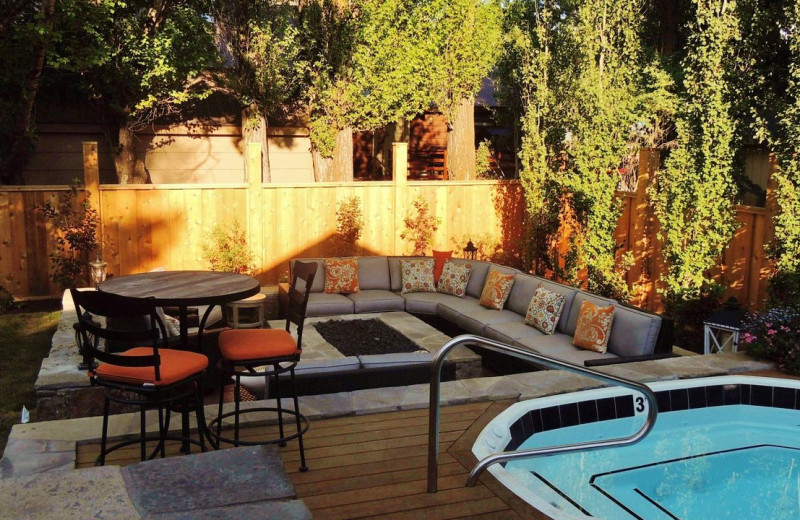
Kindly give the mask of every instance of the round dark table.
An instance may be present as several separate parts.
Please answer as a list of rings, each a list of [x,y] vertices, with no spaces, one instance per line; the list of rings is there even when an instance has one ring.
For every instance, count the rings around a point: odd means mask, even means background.
[[[204,271],[156,271],[152,272],[116,277],[105,281],[98,286],[100,291],[136,298],[153,297],[156,301],[156,305],[163,307],[168,306],[178,307],[180,314],[180,344],[182,348],[188,348],[188,307],[201,306],[210,306],[200,322],[198,335],[201,339],[206,319],[212,307],[252,296],[260,292],[260,283],[254,278],[246,275],[222,272]]]

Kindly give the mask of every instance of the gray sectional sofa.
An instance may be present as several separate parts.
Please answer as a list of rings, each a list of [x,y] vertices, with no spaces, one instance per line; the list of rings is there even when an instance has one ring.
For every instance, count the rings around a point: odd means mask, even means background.
[[[516,346],[579,365],[596,365],[663,357],[671,353],[672,331],[671,323],[660,316],[633,308],[607,298],[600,297],[576,288],[557,283],[504,266],[481,261],[454,259],[450,261],[472,263],[472,269],[464,298],[442,293],[418,292],[401,294],[401,259],[423,257],[376,256],[358,257],[358,276],[360,291],[352,294],[324,294],[325,276],[323,258],[296,259],[292,261],[318,262],[319,266],[311,291],[307,312],[308,317],[393,311],[405,311],[420,317],[436,317],[452,330],[463,331]],[[584,299],[603,306],[614,305],[615,309],[607,351],[603,354],[573,346],[572,337],[575,332],[580,306]],[[535,289],[540,285],[547,289],[564,295],[565,301],[555,333],[548,336],[523,321]],[[480,305],[479,300],[488,273],[491,266],[505,274],[514,273],[514,284],[503,310],[491,310]]]

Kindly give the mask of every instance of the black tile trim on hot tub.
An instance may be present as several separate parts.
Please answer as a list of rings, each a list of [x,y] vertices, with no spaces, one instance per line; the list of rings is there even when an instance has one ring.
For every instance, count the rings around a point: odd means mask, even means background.
[[[664,413],[683,410],[741,404],[800,410],[800,393],[798,389],[760,385],[735,383],[698,387],[655,391],[659,413]],[[511,425],[510,432],[512,437],[504,451],[513,451],[534,434],[558,428],[601,421],[630,417],[634,416],[634,404],[632,395],[627,395],[563,404],[529,411]]]

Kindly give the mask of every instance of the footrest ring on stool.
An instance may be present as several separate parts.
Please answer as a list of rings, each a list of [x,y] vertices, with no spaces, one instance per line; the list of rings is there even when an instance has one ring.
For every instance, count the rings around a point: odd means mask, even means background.
[[[306,416],[294,410],[286,409],[281,409],[282,414],[288,414],[292,416],[299,417],[302,425],[300,431],[293,434],[271,440],[257,441],[252,441],[236,440],[218,435],[214,426],[222,420],[237,415],[235,411],[225,413],[215,418],[207,424],[206,430],[208,437],[216,442],[215,448],[218,448],[220,443],[223,442],[236,445],[249,446],[271,444],[282,444],[286,442],[300,437],[309,430],[310,422]],[[239,412],[240,420],[243,415],[254,412],[278,412],[278,408],[274,407],[261,407],[259,408],[250,408]],[[284,427],[290,426],[284,422]]]

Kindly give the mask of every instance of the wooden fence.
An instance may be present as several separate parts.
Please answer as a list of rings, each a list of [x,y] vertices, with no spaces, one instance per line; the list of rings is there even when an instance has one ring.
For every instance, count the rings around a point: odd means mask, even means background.
[[[214,224],[229,225],[238,220],[247,232],[248,243],[256,258],[257,276],[263,284],[275,283],[286,270],[290,258],[332,255],[341,250],[335,241],[337,205],[347,197],[359,196],[364,218],[364,228],[357,249],[348,254],[404,254],[409,252],[407,242],[400,238],[413,201],[419,197],[427,201],[432,214],[441,221],[433,237],[433,249],[460,251],[470,238],[493,250],[501,258],[512,258],[519,255],[522,238],[523,194],[517,181],[475,181],[453,182],[410,181],[406,178],[407,144],[395,143],[393,153],[396,174],[393,181],[343,183],[263,184],[257,178],[246,184],[214,185],[100,185],[98,179],[96,144],[85,143],[85,183],[101,216],[102,258],[109,263],[109,272],[117,276],[163,267],[169,269],[207,269],[202,248]],[[68,188],[61,186],[3,187],[0,191],[0,284],[17,297],[58,294],[58,289],[48,280],[49,254],[54,251],[55,231],[35,206],[47,200],[54,201]],[[624,208],[616,233],[621,252],[631,251],[637,261],[627,275],[635,305],[655,311],[662,309],[657,280],[664,267],[656,237],[657,224],[648,205],[646,189],[659,160],[655,154],[643,150],[637,193],[622,193]],[[762,300],[770,269],[762,251],[771,234],[771,210],[740,205],[737,210],[741,225],[715,274],[732,295],[750,306]],[[248,145],[246,160],[259,163],[259,145]]]

